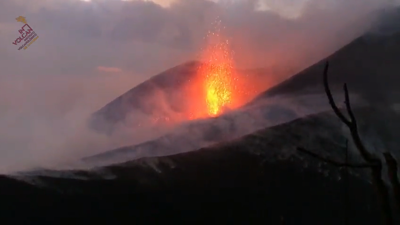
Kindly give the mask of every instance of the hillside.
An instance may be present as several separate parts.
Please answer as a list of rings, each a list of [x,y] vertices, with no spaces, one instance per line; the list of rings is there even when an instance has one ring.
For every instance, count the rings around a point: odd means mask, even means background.
[[[340,101],[343,97],[342,84],[346,82],[353,94],[352,101],[354,106],[366,103],[373,106],[387,108],[393,107],[400,102],[400,81],[396,72],[400,70],[400,65],[396,62],[400,61],[400,32],[394,32],[389,34],[374,36],[367,34],[355,40],[325,59],[260,94],[252,101],[243,107],[216,118],[211,118],[199,121],[190,121],[179,130],[174,133],[168,134],[157,139],[133,146],[126,146],[87,158],[107,160],[112,162],[148,156],[159,156],[189,151],[209,145],[251,133],[256,130],[293,120],[313,113],[317,113],[326,110],[330,110],[322,85],[322,72],[326,61],[330,62],[329,80],[333,90],[337,90],[335,97]],[[375,117],[377,133],[384,134],[386,145],[390,145],[396,139],[393,135],[397,132],[397,128],[387,123],[386,112],[377,110],[381,117]]]
[[[350,90],[359,94],[368,101],[375,104],[384,102],[391,103],[395,103],[400,102],[400,93],[398,89],[400,82],[398,75],[400,68],[400,32],[379,36],[374,36],[367,34],[358,38],[333,54],[308,68],[293,76],[287,80],[260,94],[253,102],[255,102],[269,96],[286,95],[295,95],[303,93],[308,93],[323,92],[322,81],[322,72],[326,61],[330,61],[330,82],[332,86],[341,86],[345,82],[349,85]]]
[[[191,61],[174,67],[154,76],[126,92],[97,111],[93,113],[89,121],[89,126],[97,131],[111,134],[120,125],[126,125],[130,127],[138,127],[138,123],[152,123],[154,119],[161,119],[177,117],[185,117],[189,113],[194,110],[192,103],[203,99],[197,99],[198,94],[201,90],[202,86],[195,83],[200,79],[197,70],[203,63],[196,61]],[[262,69],[238,69],[234,71],[234,75],[237,76],[241,83],[241,89],[247,91],[239,97],[245,99],[250,99],[263,90],[268,87],[280,82],[280,74],[287,74],[287,70],[270,70]]]
[[[258,224],[279,224],[281,217],[285,218],[286,224],[342,224],[344,217],[344,185],[340,168],[322,162],[301,152],[297,151],[297,147],[305,148],[324,157],[339,161],[344,161],[344,145],[346,137],[343,132],[341,122],[331,113],[321,113],[287,123],[264,129],[237,139],[190,152],[161,157],[145,158],[109,166],[80,171],[39,171],[1,178],[0,193],[12,193],[1,198],[7,207],[0,210],[3,213],[24,209],[24,218],[46,214],[48,220],[58,221],[60,216],[75,215],[75,218],[90,218],[94,221],[121,221],[129,217],[140,223],[158,222],[160,224],[166,221],[182,224],[215,222],[228,223],[236,222]],[[352,170],[349,189],[351,208],[351,224],[379,224],[379,219],[375,196],[367,175],[363,170]],[[374,109],[362,109],[355,111],[363,123],[376,115]],[[359,157],[353,154],[351,161],[357,162]],[[41,199],[34,204],[26,204],[33,199]],[[25,199],[19,196],[30,196]]]

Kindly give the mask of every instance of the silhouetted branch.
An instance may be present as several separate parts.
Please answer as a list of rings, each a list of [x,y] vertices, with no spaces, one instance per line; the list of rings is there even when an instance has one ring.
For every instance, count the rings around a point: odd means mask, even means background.
[[[388,176],[390,181],[392,185],[394,197],[397,204],[397,208],[399,212],[399,216],[400,214],[400,183],[398,179],[398,164],[394,157],[393,157],[391,153],[387,152],[385,153],[384,154],[385,160],[388,167]]]
[[[344,212],[345,221],[345,225],[349,225],[349,218],[350,212],[349,214],[350,205],[349,186],[350,181],[349,176],[349,167],[347,166],[345,167],[344,186],[344,191],[345,207]],[[346,149],[345,154],[345,164],[348,164],[349,162],[349,158],[348,143],[348,139],[346,139],[345,145]]]
[[[329,88],[328,82],[328,78],[329,62],[327,62],[325,66],[323,80],[325,91],[329,100],[329,102],[336,115],[347,125],[351,124],[350,123],[350,121],[344,116],[336,105],[334,101],[333,97]]]
[[[348,87],[347,89],[347,85],[345,82],[344,87],[345,99],[345,103],[347,111],[349,114],[351,123],[354,128],[357,128],[357,122],[355,117],[352,111],[351,104],[349,96]]]
[[[367,151],[359,135],[358,131],[357,122],[351,108],[347,85],[344,83],[345,100],[346,108],[351,120],[349,120],[343,115],[336,105],[333,99],[331,92],[329,88],[328,79],[328,74],[329,64],[327,61],[324,71],[323,77],[323,81],[326,93],[330,104],[335,113],[340,119],[349,129],[355,145],[363,159],[369,164],[376,164],[376,166],[371,167],[371,174],[372,180],[377,192],[381,207],[383,215],[384,224],[389,225],[393,225],[393,219],[390,204],[389,196],[390,196],[386,186],[381,176],[382,166],[382,162]]]
[[[337,106],[333,98],[329,87],[328,78],[329,62],[327,62],[325,66],[323,77],[323,81],[326,93],[330,104],[335,113],[345,125],[347,125],[350,131],[355,144],[363,158],[368,162],[373,164],[381,162],[373,158],[373,157],[366,149],[364,145],[359,137],[358,131],[357,122],[351,107],[348,89],[346,84],[344,84],[345,103],[347,111],[350,117],[350,121],[345,117]]]

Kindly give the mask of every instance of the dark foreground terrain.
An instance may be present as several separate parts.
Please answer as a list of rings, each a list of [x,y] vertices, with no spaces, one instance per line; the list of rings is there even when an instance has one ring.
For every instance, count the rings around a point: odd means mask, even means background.
[[[195,151],[169,156],[141,159],[87,171],[58,171],[71,174],[70,179],[45,176],[33,176],[31,182],[23,182],[15,177],[2,176],[0,180],[1,204],[0,212],[1,218],[12,219],[13,224],[22,221],[30,225],[35,221],[55,224],[87,221],[112,224],[194,224],[316,224],[344,224],[347,211],[350,224],[375,225],[380,223],[375,193],[368,182],[369,178],[361,171],[351,171],[348,181],[342,176],[344,171],[337,167],[324,163],[306,154],[297,151],[295,147],[303,147],[329,158],[340,161],[344,155],[344,137],[341,130],[341,122],[330,113],[324,113],[259,131],[235,140]],[[114,176],[107,179],[99,175],[99,170]],[[346,192],[350,197],[346,205]],[[85,178],[79,180],[72,176]],[[315,127],[313,132],[306,132]]]
[[[149,222],[176,223],[224,223],[279,224],[280,218],[285,218],[286,224],[344,224],[344,204],[343,183],[326,177],[319,173],[305,170],[300,172],[293,162],[259,165],[259,160],[244,154],[233,154],[228,158],[236,162],[229,165],[216,164],[208,167],[207,171],[202,171],[198,168],[188,177],[187,172],[171,172],[170,176],[180,176],[180,185],[161,190],[135,191],[138,187],[136,181],[123,179],[116,181],[77,181],[62,179],[48,179],[58,185],[72,185],[77,189],[81,188],[87,193],[70,195],[57,193],[47,190],[40,189],[7,179],[2,177],[2,193],[10,193],[6,196],[2,195],[2,205],[1,214],[14,219],[29,222],[33,220],[57,223],[61,222],[87,220],[114,223],[118,221],[129,223]],[[368,185],[358,179],[352,178],[350,191],[351,197],[351,212],[352,224],[379,224],[374,198]],[[205,184],[197,186],[193,179],[202,180]]]
[[[1,218],[16,222],[23,222],[31,224],[35,221],[55,224],[67,222],[76,222],[87,221],[113,224],[117,223],[130,224],[168,223],[179,224],[206,224],[210,223],[229,224],[235,223],[246,224],[280,224],[281,217],[285,218],[285,224],[344,224],[344,184],[315,171],[306,170],[300,172],[295,162],[275,163],[261,165],[259,160],[246,154],[232,153],[230,157],[225,158],[236,162],[225,165],[218,163],[209,166],[205,171],[202,167],[194,168],[189,172],[178,171],[170,173],[166,176],[179,176],[179,185],[161,190],[137,191],[137,184],[135,180],[123,179],[116,181],[81,181],[62,179],[53,179],[47,178],[49,182],[84,190],[85,194],[63,194],[38,188],[2,177],[1,182],[2,199],[1,208]],[[379,224],[377,210],[374,197],[368,184],[353,177],[350,185],[351,205],[351,224]],[[166,178],[158,182],[169,182]],[[129,169],[124,172],[129,173]]]

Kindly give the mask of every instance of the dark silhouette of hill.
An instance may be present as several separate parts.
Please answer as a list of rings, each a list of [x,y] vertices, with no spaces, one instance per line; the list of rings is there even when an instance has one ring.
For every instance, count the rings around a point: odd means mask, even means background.
[[[321,73],[327,60],[331,63],[330,73],[330,82],[333,88],[341,88],[343,83],[347,83],[351,91],[360,94],[364,99],[373,104],[392,103],[400,102],[400,92],[398,88],[400,85],[400,79],[399,75],[400,67],[399,60],[400,62],[400,25],[394,26],[397,30],[392,32],[368,33],[363,36],[358,38],[326,58],[321,60],[315,64],[277,85],[267,90],[258,96],[253,102],[256,102],[266,97],[281,95],[293,95],[309,93],[323,92]],[[382,30],[393,30],[394,28],[386,24],[382,24]],[[396,16],[400,18],[400,14]]]
[[[0,177],[2,200],[0,211],[5,216],[13,216],[12,212],[24,212],[24,216],[17,217],[13,221],[43,221],[56,222],[63,218],[69,221],[89,220],[94,221],[128,223],[127,218],[135,219],[135,223],[145,224],[152,223],[162,224],[166,223],[183,224],[191,223],[202,224],[211,222],[222,223],[281,224],[281,218],[285,218],[285,224],[344,224],[345,185],[341,169],[333,165],[324,163],[310,156],[297,151],[296,147],[302,147],[328,158],[339,161],[344,161],[345,139],[339,119],[331,113],[321,113],[269,128],[266,128],[240,138],[190,152],[168,156],[146,158],[89,170],[75,171],[53,171],[53,174],[61,173],[64,178],[46,175],[46,171],[39,171],[41,175],[9,177]],[[351,209],[350,224],[379,224],[379,211],[373,189],[370,183],[368,174],[359,169],[353,169],[350,176],[348,192],[350,196]],[[368,118],[377,115],[373,109],[359,109],[355,112],[359,118]],[[352,160],[357,162],[358,156],[352,156]],[[71,178],[65,178],[68,173]]]

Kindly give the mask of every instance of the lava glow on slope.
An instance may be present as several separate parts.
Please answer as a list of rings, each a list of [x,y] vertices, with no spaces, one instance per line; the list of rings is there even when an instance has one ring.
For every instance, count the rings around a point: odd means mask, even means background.
[[[229,41],[222,35],[221,28],[221,21],[214,22],[214,30],[207,33],[205,46],[199,54],[201,63],[198,64],[195,73],[182,88],[179,95],[185,95],[179,100],[178,105],[182,105],[183,110],[175,114],[173,113],[168,116],[162,115],[154,118],[153,124],[171,124],[188,120],[203,119],[209,117],[216,117],[222,114],[228,110],[235,109],[245,104],[266,88],[259,89],[259,85],[262,81],[243,73],[236,69],[234,65],[233,54],[230,47]]]
[[[234,97],[236,86],[236,81],[234,73],[233,61],[229,47],[229,42],[222,37],[219,23],[218,22],[216,31],[208,33],[207,38],[208,43],[202,54],[202,60],[204,63],[198,70],[199,75],[204,78],[203,86],[204,90],[208,116],[217,116],[223,112],[227,108],[232,108],[234,105]]]

